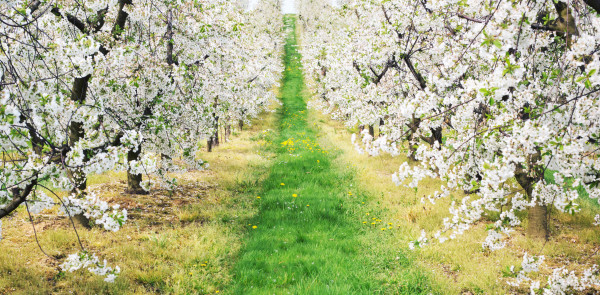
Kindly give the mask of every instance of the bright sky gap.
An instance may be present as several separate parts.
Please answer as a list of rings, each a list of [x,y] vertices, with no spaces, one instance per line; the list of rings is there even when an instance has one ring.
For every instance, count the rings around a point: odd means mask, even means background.
[[[285,14],[297,14],[297,12],[295,0],[283,0],[282,3],[282,13]]]

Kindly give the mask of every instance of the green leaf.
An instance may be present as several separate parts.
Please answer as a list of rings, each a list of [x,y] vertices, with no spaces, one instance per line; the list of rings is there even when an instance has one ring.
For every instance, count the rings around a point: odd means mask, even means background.
[[[496,47],[500,49],[502,48],[502,44],[496,39],[495,40],[494,38],[493,43]]]

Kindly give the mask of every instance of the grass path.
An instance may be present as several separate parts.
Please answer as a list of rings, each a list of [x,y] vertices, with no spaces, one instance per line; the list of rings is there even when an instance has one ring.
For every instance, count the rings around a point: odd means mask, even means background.
[[[280,112],[280,125],[279,134],[272,147],[277,155],[268,177],[262,184],[262,193],[255,198],[259,209],[258,215],[247,225],[250,232],[235,265],[233,283],[229,291],[236,294],[387,294],[394,293],[415,294],[429,291],[423,275],[409,269],[410,263],[406,257],[396,257],[389,263],[377,263],[388,259],[366,254],[368,233],[374,231],[356,219],[369,201],[368,197],[354,190],[357,186],[352,172],[334,165],[335,153],[322,149],[317,142],[317,135],[307,122],[306,105],[302,95],[304,85],[299,54],[296,49],[295,17],[287,16],[285,20],[288,34],[284,60],[286,69],[284,74],[280,93],[283,106]],[[408,270],[395,271],[404,267]]]

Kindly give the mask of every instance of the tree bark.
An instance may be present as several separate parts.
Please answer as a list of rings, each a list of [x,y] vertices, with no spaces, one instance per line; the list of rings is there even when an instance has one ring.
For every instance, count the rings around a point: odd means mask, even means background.
[[[214,109],[212,114],[214,121],[214,133],[209,140],[209,146],[208,151],[211,152],[213,147],[215,147],[219,145],[219,116],[217,115],[218,99],[216,96],[214,100],[213,107]]]
[[[213,144],[215,147],[220,145],[219,139],[219,135],[218,124],[217,125],[217,129],[216,127],[215,132],[213,136]]]
[[[5,205],[4,208],[0,208],[0,218],[7,216],[17,209],[23,202],[25,202],[30,193],[31,193],[37,184],[37,175],[33,181],[29,184],[23,189],[17,188],[12,189],[12,194],[13,198],[11,202]]]
[[[515,172],[515,177],[517,181],[526,192],[529,200],[532,200],[534,185],[542,179],[543,175],[543,170],[536,166],[536,163],[542,158],[539,151],[535,154],[527,156],[527,168],[525,168],[521,165],[518,165]],[[540,205],[537,200],[535,206],[528,208],[528,226],[526,230],[526,233],[529,238],[547,240],[549,236],[548,227],[548,211],[546,206]]]
[[[411,61],[409,56],[407,55],[403,55],[402,58],[409,69],[415,78],[418,82],[421,89],[424,90],[425,90],[426,86],[426,82],[424,78],[422,76],[415,68]]]
[[[77,104],[83,104],[86,98],[89,81],[91,74],[84,77],[75,79],[72,90],[71,99],[73,101]],[[68,170],[68,175],[74,183],[74,187],[71,192],[77,194],[78,196],[82,195],[86,188],[87,179],[81,168],[73,168]],[[69,127],[69,146],[72,147],[81,139],[85,136],[84,132],[83,123],[79,122],[75,122],[71,121]],[[84,154],[84,163],[88,157]]]
[[[548,230],[548,226],[547,217],[548,213],[547,206],[541,206],[536,204],[536,206],[529,208],[528,213],[528,226],[526,232],[527,236],[534,239],[547,240],[549,235]]]
[[[78,198],[85,198],[85,191],[87,187],[87,177],[81,168],[72,168],[67,170],[67,175],[72,181],[74,186],[70,193],[74,194]],[[71,100],[78,104],[83,104],[86,98],[88,86],[91,75],[80,78],[76,78],[74,81],[73,87],[71,95]],[[71,122],[69,126],[69,146],[72,147],[81,139],[86,135],[83,127],[83,123],[79,122]],[[75,221],[85,228],[91,228],[89,219],[82,214],[78,214],[71,217]],[[84,156],[84,162],[89,160],[86,154]]]
[[[410,153],[408,157],[411,161],[415,162],[419,161],[416,158],[416,152],[417,150],[409,140],[408,145],[409,143],[409,147]]]
[[[149,193],[145,190],[144,190],[141,185],[143,174],[135,174],[131,172],[131,169],[128,169],[127,176],[127,182],[128,186],[126,192],[130,194],[144,195]],[[141,151],[141,146],[139,146],[136,151],[130,150],[128,153],[128,162],[136,161],[140,161]]]
[[[79,78],[75,78],[71,94],[71,100],[77,104],[81,104],[85,103],[89,82],[91,75]],[[79,197],[84,197],[87,186],[87,178],[84,172],[79,168],[76,168],[67,170],[67,176],[71,178],[74,183],[74,187],[72,191]],[[70,122],[69,129],[69,144],[71,148],[77,142],[85,136],[85,133],[82,122]],[[115,32],[115,28],[120,25],[122,28],[128,15],[122,10],[126,4],[132,4],[131,0],[120,0],[119,14],[113,28],[113,34],[116,40],[121,32]],[[82,33],[87,34],[89,33],[84,23],[71,15],[67,15],[68,21],[78,28]],[[86,228],[90,228],[90,221],[83,214],[79,214],[72,217],[76,221]],[[106,55],[109,51],[101,45],[99,50],[102,54]],[[59,8],[55,7],[51,11],[56,15],[60,15]],[[102,23],[96,28],[98,32],[104,23],[102,18]],[[84,155],[84,162],[88,161],[88,155]]]
[[[124,11],[125,4],[126,5],[133,5],[132,0],[120,0],[119,3],[119,10],[116,21],[115,22],[111,31],[112,34],[115,39],[119,40],[120,38],[121,33],[125,26],[127,18],[129,17],[128,13]]]
[[[421,121],[421,119],[417,118],[413,118],[409,124],[406,125],[409,129],[407,137],[410,153],[408,157],[410,161],[417,161],[416,156],[416,149],[411,142],[414,140],[415,134],[417,131]]]
[[[438,127],[434,128],[430,128],[432,135],[428,137],[421,136],[421,139],[426,142],[431,146],[433,147],[436,141],[439,143],[438,149],[440,149],[442,144],[442,129],[441,127]]]
[[[211,136],[207,141],[207,152],[212,152],[213,146],[213,137]]]
[[[231,127],[228,123],[225,127],[225,130],[224,141],[227,142],[229,141],[231,133]]]

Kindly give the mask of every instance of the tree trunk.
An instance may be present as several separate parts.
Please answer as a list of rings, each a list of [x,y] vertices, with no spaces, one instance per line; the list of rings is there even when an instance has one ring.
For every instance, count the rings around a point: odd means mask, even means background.
[[[92,75],[88,75],[81,78],[76,78],[73,85],[71,96],[71,100],[78,104],[83,104],[86,98],[89,81]],[[74,183],[74,187],[71,193],[80,194],[86,189],[86,177],[80,168],[68,169],[68,175]],[[83,123],[71,121],[69,127],[69,144],[72,148],[81,139],[86,135],[83,127]],[[84,163],[88,158],[84,155]]]
[[[238,123],[239,130],[242,131],[244,126],[244,122],[241,118]]]
[[[212,147],[213,149],[212,142],[213,144],[212,140],[212,137],[210,137],[207,141],[207,152],[212,152]]]
[[[374,131],[374,127],[373,125],[369,125],[369,135],[374,138],[375,133]]]
[[[143,174],[133,174],[130,169],[128,169],[127,176],[127,183],[128,187],[127,188],[126,193],[133,194],[143,195],[148,194],[148,191],[144,190],[141,185]],[[140,161],[141,149],[139,145],[136,151],[129,150],[127,158],[129,162],[136,161]]]
[[[225,143],[227,141],[226,136],[226,132],[225,127],[224,127],[220,129],[220,135],[219,142],[221,143]]]
[[[231,132],[231,125],[228,124],[226,127],[226,141],[229,141],[230,140]]]
[[[426,142],[432,147],[435,145],[435,142],[439,142],[438,149],[441,149],[442,141],[442,129],[441,127],[437,127],[435,128],[430,128],[432,135],[428,137],[421,136],[421,139]]]
[[[417,150],[409,140],[408,145],[409,143],[409,148],[410,152],[409,157],[408,155],[409,160],[416,162],[417,161],[416,156],[416,152]]]
[[[418,130],[421,120],[420,118],[413,118],[411,121],[407,126],[409,128],[408,133],[406,138],[409,146],[410,153],[408,157],[410,161],[417,161],[416,156],[416,152],[417,148],[415,146],[414,147],[412,142],[415,138],[415,134]]]
[[[87,177],[81,168],[67,169],[67,176],[73,181],[74,185],[72,192],[78,197],[84,197],[87,184]],[[73,87],[71,93],[71,100],[77,104],[84,104],[86,99],[89,82],[91,75],[74,79]],[[124,6],[128,4],[132,5],[132,0],[119,0],[119,12],[112,31],[113,37],[118,40],[125,23],[128,15],[124,10]],[[73,147],[75,143],[85,136],[85,131],[81,122],[70,122],[68,133],[69,140],[68,144]],[[73,219],[86,228],[90,228],[90,221],[82,214],[73,216]],[[71,18],[67,17],[68,21],[75,25],[82,33],[88,34],[86,26],[77,26],[76,24],[82,24],[82,22],[71,16]],[[99,31],[104,24],[104,17],[101,17],[96,24],[96,31]],[[108,50],[101,44],[99,51],[104,55],[108,54]],[[51,10],[56,15],[61,16],[56,7]],[[90,161],[87,153],[84,157],[84,162]]]
[[[527,194],[528,200],[531,200],[533,193],[534,185],[543,179],[543,171],[535,165],[541,158],[541,154],[538,150],[537,154],[529,155],[527,159],[528,164],[526,168],[521,165],[517,165],[515,172],[515,177],[517,181]],[[526,230],[526,233],[529,238],[547,240],[549,236],[548,227],[548,211],[546,206],[541,206],[537,202],[535,206],[528,209],[528,226]]]
[[[79,196],[84,195],[87,185],[87,179],[85,174],[81,168],[72,168],[68,169],[68,173],[69,178],[73,181],[74,186],[71,192]],[[80,139],[84,137],[83,123],[77,122],[71,122],[69,129],[69,139],[71,146],[74,146]],[[84,156],[84,164],[87,160],[88,156]]]
[[[73,188],[70,192],[78,198],[85,198],[85,191],[87,187],[87,177],[81,168],[71,168],[67,170],[67,175],[73,183]],[[78,104],[83,104],[86,98],[89,81],[92,75],[88,75],[81,78],[75,78],[73,85],[71,96],[71,100]],[[77,142],[85,136],[85,133],[83,123],[70,121],[69,130],[69,143],[70,147],[74,147]],[[91,228],[89,219],[82,214],[78,214],[71,217],[85,228]],[[88,161],[87,155],[84,155],[84,163]]]
[[[547,210],[547,206],[537,205],[529,208],[528,213],[528,226],[526,232],[528,237],[536,239],[541,239],[548,240],[548,233]]]
[[[218,126],[215,130],[215,134],[213,136],[213,144],[216,148],[217,145],[218,147],[220,143],[219,140],[219,133]]]

